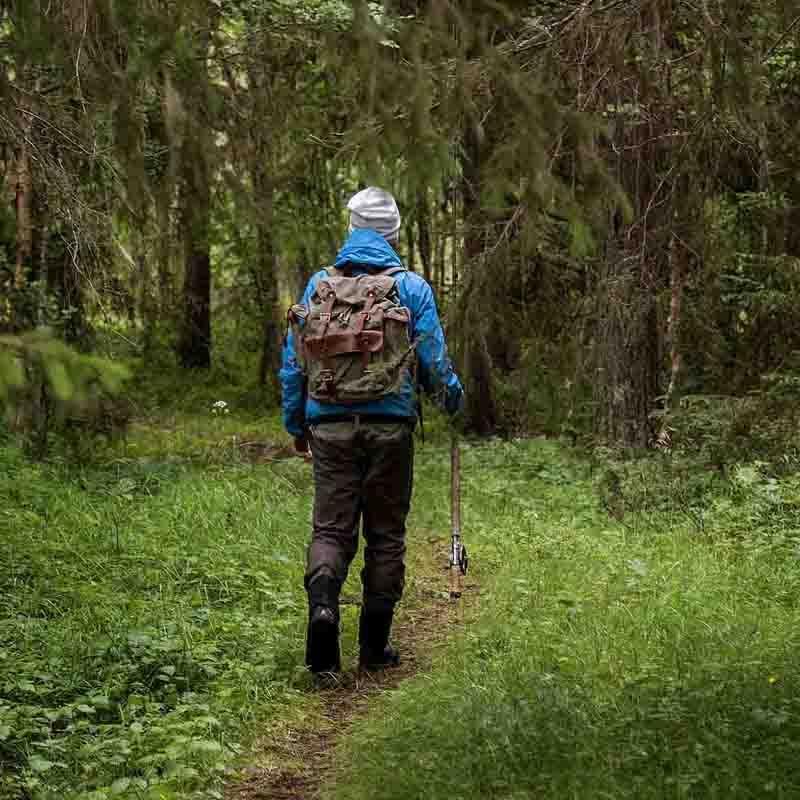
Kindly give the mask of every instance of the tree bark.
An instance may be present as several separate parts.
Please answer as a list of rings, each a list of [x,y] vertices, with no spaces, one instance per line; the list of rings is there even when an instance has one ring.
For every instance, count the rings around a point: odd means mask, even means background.
[[[450,218],[454,211],[451,200],[452,193],[447,184],[443,182],[441,200],[439,207],[440,212],[437,227],[438,233],[436,251],[434,282],[434,289],[440,298],[444,294],[446,277],[446,260],[447,244],[451,229]],[[453,241],[451,246],[456,246]]]
[[[211,183],[210,161],[213,144],[207,112],[206,83],[208,75],[206,62],[210,41],[210,30],[201,28],[199,33],[198,68],[201,74],[187,92],[191,94],[191,104],[187,104],[190,116],[187,120],[183,138],[180,169],[182,181],[181,218],[185,265],[183,293],[183,316],[178,345],[178,356],[182,367],[192,369],[208,369],[211,365],[211,268],[210,245]]]
[[[461,332],[466,399],[465,415],[467,428],[480,435],[490,435],[497,428],[497,417],[491,359],[487,348],[487,328],[493,322],[485,315],[486,305],[477,298],[486,275],[479,271],[485,268],[484,258],[483,213],[481,206],[482,184],[482,132],[477,128],[477,124],[468,123],[464,131],[461,165],[462,173],[461,191],[463,215],[465,229],[463,250],[465,279],[472,289],[459,299],[464,308],[463,323]]]
[[[415,220],[411,219],[405,227],[407,256],[406,263],[407,268],[412,272],[416,272],[416,245],[414,229],[414,224]]]
[[[424,278],[429,283],[431,283],[432,277],[431,266],[432,268],[432,249],[430,225],[430,210],[429,208],[426,189],[421,189],[417,192],[416,205],[416,218],[418,233],[418,248],[422,265]]]
[[[33,223],[32,218],[33,196],[33,182],[27,136],[30,126],[23,118],[22,131],[22,140],[17,148],[16,166],[15,210],[16,214],[16,247],[15,286],[19,291],[26,287],[31,266],[33,250]]]
[[[642,282],[642,267],[636,258],[616,247],[610,247],[606,258],[605,273],[601,288],[600,325],[597,345],[599,358],[595,389],[599,413],[597,431],[610,442],[626,449],[643,450],[649,445],[652,433],[651,418],[652,404],[658,393],[658,317],[654,293]]]
[[[259,148],[262,156],[257,159],[254,180],[258,213],[257,230],[258,254],[257,253],[259,298],[262,310],[262,350],[259,368],[259,384],[274,393],[277,400],[278,374],[281,356],[281,331],[277,319],[278,288],[277,279],[277,260],[273,229],[273,198],[274,188],[267,166],[268,162],[263,148]]]
[[[664,407],[666,412],[671,409],[673,398],[676,393],[682,365],[682,350],[680,344],[680,333],[686,272],[683,253],[679,251],[677,242],[674,235],[670,242],[669,250],[670,266],[670,312],[667,328],[667,338],[670,354],[670,379],[666,393]]]
[[[190,131],[185,140],[182,162],[183,184],[182,209],[182,235],[184,243],[185,270],[183,292],[183,317],[178,348],[180,362],[182,367],[208,369],[211,364],[211,304],[210,211],[211,199],[209,167],[207,163],[208,154],[201,143],[205,138],[196,131]]]
[[[209,176],[204,154],[194,152],[195,158],[187,158],[185,162],[182,222],[185,251],[185,273],[183,293],[183,321],[179,344],[179,356],[181,365],[185,368],[209,368],[211,364],[211,311],[210,306],[211,284],[211,266],[209,232],[210,198]]]
[[[630,202],[632,218],[629,222],[619,208],[611,207],[599,292],[595,346],[597,372],[593,382],[597,410],[596,431],[611,444],[630,450],[644,449],[652,443],[655,433],[652,416],[660,390],[662,332],[659,325],[658,296],[669,280],[668,241],[674,222],[674,207],[671,197],[683,165],[672,144],[662,136],[674,126],[667,107],[659,114],[647,114],[641,109],[633,119],[620,110],[627,106],[642,109],[667,105],[660,88],[655,88],[648,70],[636,65],[623,83],[620,79],[609,94],[599,93],[599,102],[612,103],[618,110],[611,120],[610,136],[615,154],[612,164],[618,183]],[[630,20],[639,33],[647,33],[658,54],[665,35],[663,25],[670,16],[660,13],[657,5],[652,5]],[[681,298],[682,279],[675,282],[676,300]]]

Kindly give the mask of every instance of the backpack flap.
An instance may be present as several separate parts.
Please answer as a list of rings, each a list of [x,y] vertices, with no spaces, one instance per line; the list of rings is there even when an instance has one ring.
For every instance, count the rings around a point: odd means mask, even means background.
[[[308,306],[295,306],[290,313],[297,327],[311,397],[321,402],[356,403],[378,400],[398,390],[409,371],[409,362],[413,362],[413,348],[410,343],[410,310],[399,304],[394,277],[384,273],[353,276],[331,274],[319,282]]]
[[[375,303],[379,303],[386,299],[397,286],[392,276],[384,274],[363,274],[354,277],[342,276],[332,276],[324,278],[320,281],[312,298],[312,304],[323,304],[333,291],[337,303],[355,306],[361,306],[367,303],[368,295],[373,295]]]

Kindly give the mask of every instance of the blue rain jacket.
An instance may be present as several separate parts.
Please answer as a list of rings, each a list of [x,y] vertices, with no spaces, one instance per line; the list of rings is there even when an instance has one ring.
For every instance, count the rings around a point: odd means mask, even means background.
[[[419,379],[423,389],[451,414],[460,410],[463,397],[463,389],[449,358],[431,287],[420,275],[407,271],[395,275],[400,302],[411,311],[411,338],[416,344]],[[313,424],[325,417],[353,414],[372,414],[412,420],[416,417],[416,389],[410,377],[398,392],[374,402],[343,405],[319,402],[306,396],[304,376],[297,361],[293,335],[290,329],[285,340],[280,377],[282,388],[283,418],[285,427],[292,436],[302,436],[306,424]],[[355,229],[337,255],[335,267],[351,264],[354,274],[370,270],[403,266],[400,258],[388,242],[377,232],[366,229]],[[323,269],[311,278],[300,302],[308,305],[317,284],[327,274]]]

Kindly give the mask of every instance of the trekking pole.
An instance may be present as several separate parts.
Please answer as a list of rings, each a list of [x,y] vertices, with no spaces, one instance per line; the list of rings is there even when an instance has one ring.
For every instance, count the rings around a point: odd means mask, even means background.
[[[460,448],[457,434],[454,433],[451,442],[451,546],[449,572],[450,578],[450,600],[457,600],[462,596],[463,582],[463,576],[467,574],[468,564],[468,555],[462,540],[461,529],[461,487]]]

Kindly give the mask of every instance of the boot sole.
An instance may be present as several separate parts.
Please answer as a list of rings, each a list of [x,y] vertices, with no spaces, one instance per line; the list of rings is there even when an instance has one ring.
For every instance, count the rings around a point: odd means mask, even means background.
[[[339,658],[338,631],[338,623],[324,619],[317,619],[311,623],[311,639],[310,668],[313,673],[331,673],[339,671],[340,667]]]

